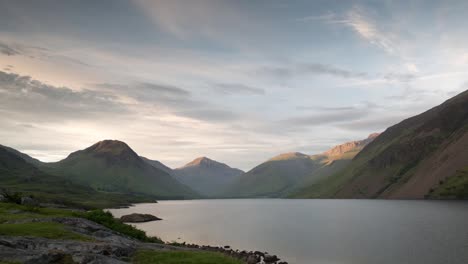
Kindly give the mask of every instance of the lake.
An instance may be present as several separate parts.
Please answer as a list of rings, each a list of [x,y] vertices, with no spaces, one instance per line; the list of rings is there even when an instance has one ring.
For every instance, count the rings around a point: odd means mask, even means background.
[[[138,204],[130,208],[109,210],[117,217],[133,212],[154,214],[164,220],[135,225],[149,234],[158,236],[165,240],[210,245],[230,245],[233,249],[266,251],[278,255],[281,259],[293,264],[451,264],[468,264],[468,202],[446,201],[369,200],[302,200],[270,199],[232,199],[221,200],[161,201],[155,204]]]

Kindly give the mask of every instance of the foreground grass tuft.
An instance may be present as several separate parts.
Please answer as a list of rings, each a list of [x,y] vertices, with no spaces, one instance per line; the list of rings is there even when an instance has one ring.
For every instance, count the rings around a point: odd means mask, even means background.
[[[25,219],[33,218],[56,217],[69,217],[78,216],[77,213],[70,210],[51,208],[45,208],[26,206],[16,204],[12,203],[0,203],[0,224],[7,221]]]
[[[74,240],[89,241],[93,240],[83,235],[78,234],[66,229],[66,226],[58,223],[44,222],[34,222],[30,223],[25,223],[3,224],[0,225],[0,235],[11,236],[24,236],[39,237],[51,239]]]
[[[114,218],[110,212],[105,212],[102,210],[94,210],[84,214],[84,218],[92,221],[107,227],[108,228],[125,235],[139,240],[144,242],[159,243],[164,243],[162,240],[156,237],[148,237],[144,231],[138,229],[133,226],[124,223]]]
[[[143,250],[137,252],[132,260],[132,263],[139,264],[241,264],[242,262],[233,258],[224,255],[220,253],[212,252],[188,251],[157,251]]]
[[[439,182],[439,186],[434,189],[432,189],[428,195],[430,198],[445,199],[468,199],[468,167],[458,171],[452,176],[448,178],[444,181]]]

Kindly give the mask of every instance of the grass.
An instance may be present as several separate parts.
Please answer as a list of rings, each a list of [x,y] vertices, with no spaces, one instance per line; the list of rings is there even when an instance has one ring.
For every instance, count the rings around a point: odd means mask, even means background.
[[[213,252],[187,251],[158,251],[142,250],[137,252],[132,260],[132,263],[139,264],[206,264],[241,264],[242,262],[236,259],[226,256],[221,253]]]
[[[65,227],[58,224],[43,222],[19,224],[7,224],[4,222],[25,219],[55,217],[78,217],[87,219],[107,227],[108,228],[122,234],[135,239],[146,242],[159,243],[164,243],[162,240],[156,237],[148,237],[145,232],[127,224],[121,222],[113,217],[111,213],[100,210],[96,210],[88,212],[77,212],[65,209],[31,207],[9,203],[0,203],[0,235],[23,236],[36,236],[48,238],[60,238],[58,237],[47,237],[47,232],[50,231],[52,236],[71,235],[66,232],[71,232],[62,228]],[[68,239],[80,239],[82,238],[72,236]],[[44,233],[40,226],[44,225]]]
[[[31,223],[26,223],[4,224],[0,224],[0,235],[11,236],[24,236],[39,237],[51,239],[72,240],[91,241],[91,239],[85,236],[78,234],[66,229],[66,226],[58,223],[44,222],[35,222]]]
[[[74,212],[70,210],[50,208],[43,208],[26,206],[10,203],[0,203],[0,224],[8,221],[33,218],[58,217],[71,217],[78,216],[78,213]]]
[[[148,237],[144,231],[138,229],[133,226],[123,223],[115,219],[110,212],[105,212],[101,210],[95,210],[87,213],[82,216],[87,219],[100,224],[108,228],[125,235],[145,242],[158,243],[164,243],[160,238],[154,237]]]
[[[468,199],[468,166],[467,168],[457,171],[455,174],[439,184],[436,188],[431,191],[428,195],[429,198],[450,199]]]

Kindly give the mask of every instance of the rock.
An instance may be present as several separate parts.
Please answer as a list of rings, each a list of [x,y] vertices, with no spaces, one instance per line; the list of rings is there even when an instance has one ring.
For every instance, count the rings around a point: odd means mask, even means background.
[[[59,264],[68,263],[75,263],[73,260],[72,256],[61,251],[53,250],[51,250],[47,253],[43,254],[36,258],[33,258],[25,262],[25,264],[44,264],[55,263]]]
[[[248,263],[246,264],[256,264],[260,262],[260,257],[253,255],[249,255],[246,262]]]
[[[7,200],[5,196],[0,194],[0,202],[6,202]]]
[[[39,202],[31,197],[27,196],[25,197],[21,197],[21,205],[32,206],[39,206]]]
[[[153,221],[162,220],[162,219],[150,214],[144,214],[132,213],[134,214],[126,215],[122,216],[120,219],[122,222],[137,223]]]
[[[274,263],[280,260],[276,255],[265,255],[264,258],[264,262],[269,263]]]

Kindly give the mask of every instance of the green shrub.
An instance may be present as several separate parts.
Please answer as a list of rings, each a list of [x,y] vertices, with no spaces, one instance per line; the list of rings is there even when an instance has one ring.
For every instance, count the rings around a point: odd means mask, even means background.
[[[5,189],[0,189],[0,193],[6,200],[6,201],[10,203],[21,204],[21,201],[22,193],[18,192],[13,192],[9,190]]]
[[[102,210],[95,210],[85,213],[84,217],[87,219],[100,224],[110,229],[130,237],[137,239],[141,241],[155,243],[164,243],[160,238],[154,237],[148,237],[145,232],[134,227],[130,225],[124,223],[114,218],[110,212],[106,212]]]

